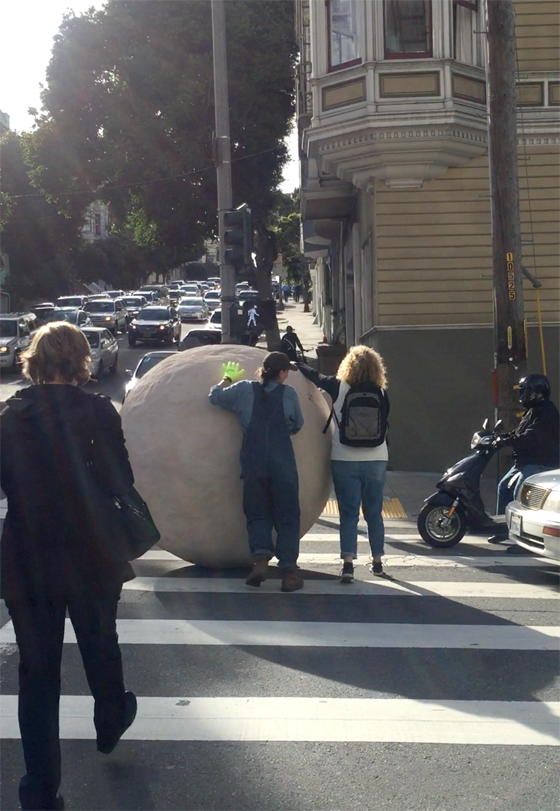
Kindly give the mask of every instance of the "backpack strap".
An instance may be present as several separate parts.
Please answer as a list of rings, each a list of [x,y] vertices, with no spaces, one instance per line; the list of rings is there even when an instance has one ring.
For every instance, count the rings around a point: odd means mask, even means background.
[[[340,424],[335,412],[334,402],[328,419],[322,432],[324,434],[326,434],[333,419],[334,418],[336,424],[340,429]]]

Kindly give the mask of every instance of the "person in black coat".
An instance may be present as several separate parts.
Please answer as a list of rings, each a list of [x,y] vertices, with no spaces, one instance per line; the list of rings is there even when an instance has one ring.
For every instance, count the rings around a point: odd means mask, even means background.
[[[557,408],[550,399],[550,383],[544,375],[532,374],[521,379],[519,383],[519,399],[524,409],[524,413],[516,430],[497,439],[498,444],[512,446],[514,465],[505,475],[498,485],[496,513],[504,514],[506,505],[520,493],[522,482],[528,477],[537,473],[560,467],[560,416]],[[505,532],[488,538],[492,542],[498,542],[505,539]]]
[[[112,559],[109,539],[97,536],[86,479],[93,475],[102,489],[112,495],[125,492],[134,482],[119,416],[108,398],[87,393],[79,386],[88,380],[89,345],[82,331],[67,323],[49,323],[36,333],[29,350],[23,356],[23,372],[34,384],[9,399],[0,418],[0,484],[9,505],[0,546],[0,590],[11,617],[20,654],[19,681],[19,722],[27,772],[20,782],[19,792],[22,809],[49,809],[65,807],[58,791],[62,774],[58,728],[61,662],[66,610],[72,623],[95,704],[94,715],[98,751],[109,754],[136,716],[136,698],[132,692],[125,692],[121,657],[116,630],[117,607],[123,582],[135,578],[130,564]]]

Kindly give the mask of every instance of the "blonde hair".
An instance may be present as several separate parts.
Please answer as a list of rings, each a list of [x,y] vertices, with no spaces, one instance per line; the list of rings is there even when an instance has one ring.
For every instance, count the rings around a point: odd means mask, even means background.
[[[368,382],[372,382],[381,388],[387,388],[387,375],[384,362],[380,354],[374,350],[364,345],[358,345],[351,348],[342,361],[336,375],[337,379],[353,386]]]
[[[35,384],[42,384],[59,381],[82,384],[88,382],[90,375],[88,364],[90,357],[90,346],[83,332],[74,325],[64,322],[52,322],[41,327],[35,334],[28,350],[22,354],[23,368],[23,374]]]

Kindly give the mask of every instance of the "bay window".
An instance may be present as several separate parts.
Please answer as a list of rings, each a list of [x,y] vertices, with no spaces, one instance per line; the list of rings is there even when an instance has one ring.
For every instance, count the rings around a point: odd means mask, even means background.
[[[335,70],[357,64],[361,61],[360,54],[358,26],[358,20],[360,9],[360,0],[326,0],[328,28],[329,60],[329,70]]]
[[[432,57],[432,35],[431,0],[384,0],[384,15],[385,59],[391,59]]]
[[[476,66],[483,66],[483,57],[477,33],[479,0],[453,0],[453,18],[454,58],[461,63]]]

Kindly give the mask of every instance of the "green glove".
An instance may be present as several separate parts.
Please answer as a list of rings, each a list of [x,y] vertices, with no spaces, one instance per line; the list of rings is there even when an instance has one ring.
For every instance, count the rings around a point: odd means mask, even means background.
[[[244,376],[245,370],[240,368],[239,364],[234,362],[228,362],[223,364],[222,365],[222,376],[234,382]]]

